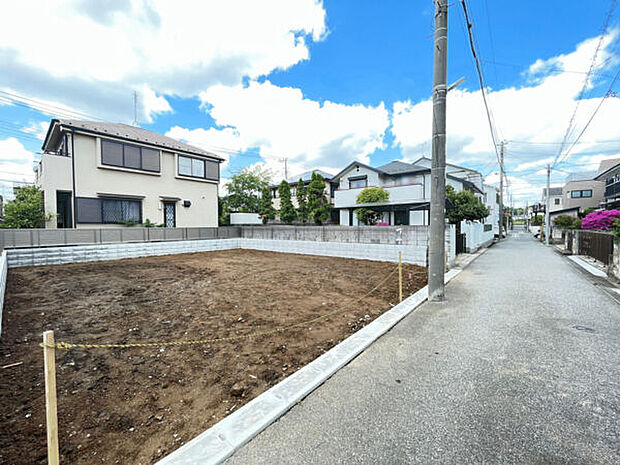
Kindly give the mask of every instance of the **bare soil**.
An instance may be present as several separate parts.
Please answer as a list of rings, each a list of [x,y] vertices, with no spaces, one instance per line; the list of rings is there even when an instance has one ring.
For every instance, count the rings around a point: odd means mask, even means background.
[[[258,338],[185,347],[125,349],[57,350],[58,415],[61,462],[75,464],[111,463],[144,464],[155,462],[326,351],[398,302],[398,274],[357,305],[345,305],[365,294],[394,269],[395,264],[367,261],[243,250],[234,250],[59,266],[10,269],[0,344],[0,464],[46,464],[46,439],[42,350],[39,346],[43,330],[54,329],[57,342],[122,343],[201,339],[260,332],[310,319],[342,308],[341,312],[313,324]],[[426,269],[408,264],[404,268],[404,289],[407,296],[426,284]]]

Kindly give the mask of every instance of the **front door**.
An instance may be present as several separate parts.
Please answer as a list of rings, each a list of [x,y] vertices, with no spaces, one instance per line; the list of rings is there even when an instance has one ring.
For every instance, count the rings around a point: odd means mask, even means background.
[[[71,192],[66,192],[56,191],[57,209],[57,228],[72,228],[72,219],[71,196]]]
[[[164,202],[164,221],[165,227],[170,228],[176,227],[176,207],[175,209],[176,204],[173,202]]]

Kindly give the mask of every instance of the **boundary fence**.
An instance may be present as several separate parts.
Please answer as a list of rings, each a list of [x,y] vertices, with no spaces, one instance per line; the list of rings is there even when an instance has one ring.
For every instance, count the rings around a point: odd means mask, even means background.
[[[216,239],[237,238],[241,237],[240,227],[230,226],[228,227],[198,227],[164,228],[125,227],[86,229],[0,229],[0,250],[18,248],[73,246],[83,245],[175,241],[210,240]]]

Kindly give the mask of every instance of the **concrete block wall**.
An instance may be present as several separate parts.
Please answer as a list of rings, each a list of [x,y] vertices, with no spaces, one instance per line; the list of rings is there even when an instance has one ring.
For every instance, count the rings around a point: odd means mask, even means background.
[[[240,239],[240,248],[247,249],[299,254],[336,257],[392,262],[398,262],[398,252],[401,251],[403,262],[422,266],[426,266],[426,247],[406,245],[382,244],[334,243],[330,242],[273,240],[265,239]]]
[[[266,226],[243,226],[241,237],[249,239],[265,239],[311,241],[347,243],[383,244],[396,244],[399,240],[408,245],[426,245],[428,234],[428,226],[302,226],[268,225]]]
[[[6,251],[8,267],[55,265],[62,264],[90,262],[163,255],[235,249],[239,247],[239,239],[218,239],[209,240],[162,242],[154,242],[130,244],[115,244],[62,247],[55,247],[20,249],[11,249]]]

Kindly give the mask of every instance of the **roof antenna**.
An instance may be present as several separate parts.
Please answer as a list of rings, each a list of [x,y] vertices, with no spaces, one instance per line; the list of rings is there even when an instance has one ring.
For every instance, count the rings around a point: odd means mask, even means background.
[[[134,112],[134,119],[132,125],[137,127],[139,126],[138,119],[137,111],[138,99],[138,95],[136,91],[134,90],[133,94]]]

